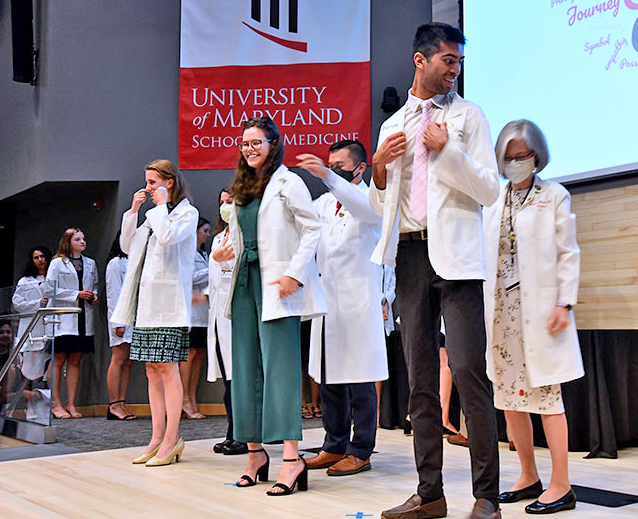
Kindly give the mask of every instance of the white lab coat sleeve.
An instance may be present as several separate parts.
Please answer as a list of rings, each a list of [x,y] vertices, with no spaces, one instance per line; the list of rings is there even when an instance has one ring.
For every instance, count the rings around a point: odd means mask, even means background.
[[[39,283],[31,278],[24,277],[19,279],[12,300],[13,305],[16,312],[19,313],[36,312],[40,307],[40,298],[36,299],[31,299],[28,295],[32,296],[38,293],[33,289]],[[28,285],[33,284],[33,288]]]
[[[195,263],[193,267],[192,281],[193,285],[200,284],[208,280],[209,270],[208,268],[201,269],[197,269]]]
[[[119,326],[124,326],[124,324],[118,323],[110,322],[110,317],[114,311],[117,304],[124,280],[125,272],[119,267],[118,260],[112,259],[107,265],[105,276],[106,292],[107,304],[109,320],[109,327],[115,328]]]
[[[498,172],[488,122],[480,108],[475,106],[468,109],[466,120],[464,125],[462,139],[466,147],[465,152],[451,136],[439,154],[433,151],[430,160],[430,173],[436,176],[440,181],[470,197],[483,206],[491,206],[498,197],[500,189]]]
[[[85,258],[92,264],[93,277],[92,280],[93,281],[91,291],[94,295],[98,295],[98,274],[97,265],[95,261],[89,258]]]
[[[166,203],[151,209],[146,213],[146,217],[159,243],[164,246],[179,243],[196,234],[197,227],[197,210],[194,208],[177,214],[169,213]],[[193,212],[196,213],[193,218]]]
[[[138,217],[138,213],[129,209],[123,214],[120,239],[120,247],[125,254],[129,254],[131,243],[136,232]]]
[[[296,228],[300,236],[299,244],[296,252],[292,257],[284,274],[296,280],[303,285],[306,281],[312,264],[315,260],[316,251],[320,236],[320,223],[309,192],[301,178],[297,177],[293,180],[285,183],[281,194],[285,197],[286,205],[293,215]]]
[[[376,213],[373,209],[371,203],[367,194],[354,184],[348,182],[332,171],[328,170],[328,176],[322,181],[326,186],[342,205],[355,217],[367,224],[381,224],[381,216]]]
[[[56,301],[64,301],[74,303],[77,301],[79,292],[78,290],[60,287],[60,267],[64,268],[63,262],[62,258],[55,258],[57,259],[52,261],[47,272],[46,281],[45,296],[50,300],[49,305],[55,294]],[[54,282],[58,284],[54,292]]]
[[[575,216],[570,210],[571,196],[566,190],[561,190],[561,197],[556,208],[555,225],[556,225],[557,257],[558,302],[573,305],[577,304],[577,299],[580,270],[580,250],[576,240],[576,229]]]

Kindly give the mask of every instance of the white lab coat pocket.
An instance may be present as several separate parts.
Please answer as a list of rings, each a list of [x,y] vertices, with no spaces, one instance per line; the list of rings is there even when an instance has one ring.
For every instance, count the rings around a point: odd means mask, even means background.
[[[152,280],[142,279],[140,285],[140,292],[144,292],[148,291],[149,313],[170,314],[175,314],[177,311],[177,299],[180,294],[180,286],[178,280]]]

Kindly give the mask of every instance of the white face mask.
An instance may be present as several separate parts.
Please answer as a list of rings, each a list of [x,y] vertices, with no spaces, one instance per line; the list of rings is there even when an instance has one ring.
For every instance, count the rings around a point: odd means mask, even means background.
[[[512,182],[512,184],[519,184],[529,177],[530,174],[536,169],[535,162],[535,157],[532,156],[531,158],[520,161],[513,160],[509,162],[505,163],[503,172],[504,176]]]
[[[232,211],[232,204],[228,203],[223,203],[220,207],[220,216],[222,220],[226,223],[228,223],[229,222]]]

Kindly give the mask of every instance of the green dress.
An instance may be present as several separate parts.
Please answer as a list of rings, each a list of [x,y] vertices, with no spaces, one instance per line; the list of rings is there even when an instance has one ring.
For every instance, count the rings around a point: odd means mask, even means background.
[[[231,391],[233,406],[234,437],[236,441],[256,443],[284,440],[302,440],[302,431],[300,410],[301,404],[300,316],[294,316],[262,322],[261,318],[262,312],[262,300],[261,279],[257,241],[257,227],[260,199],[255,199],[239,209],[238,222],[243,234],[244,251],[239,261],[237,282],[232,297],[232,351],[233,365]]]

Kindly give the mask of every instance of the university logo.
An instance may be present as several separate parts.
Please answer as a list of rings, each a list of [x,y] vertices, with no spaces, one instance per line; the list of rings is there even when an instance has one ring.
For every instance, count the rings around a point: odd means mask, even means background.
[[[275,43],[284,47],[302,52],[307,52],[307,42],[298,41],[276,36],[252,26],[259,23],[262,28],[268,26],[270,32],[275,31],[280,31],[286,34],[298,34],[298,0],[269,0],[264,4],[269,4],[269,16],[268,20],[262,18],[262,0],[251,0],[251,19],[249,23],[242,21],[244,25],[259,35]],[[285,5],[280,5],[280,3],[287,3],[287,19],[281,20],[282,8],[285,12]],[[281,27],[282,23],[285,26],[287,21],[287,31]]]

